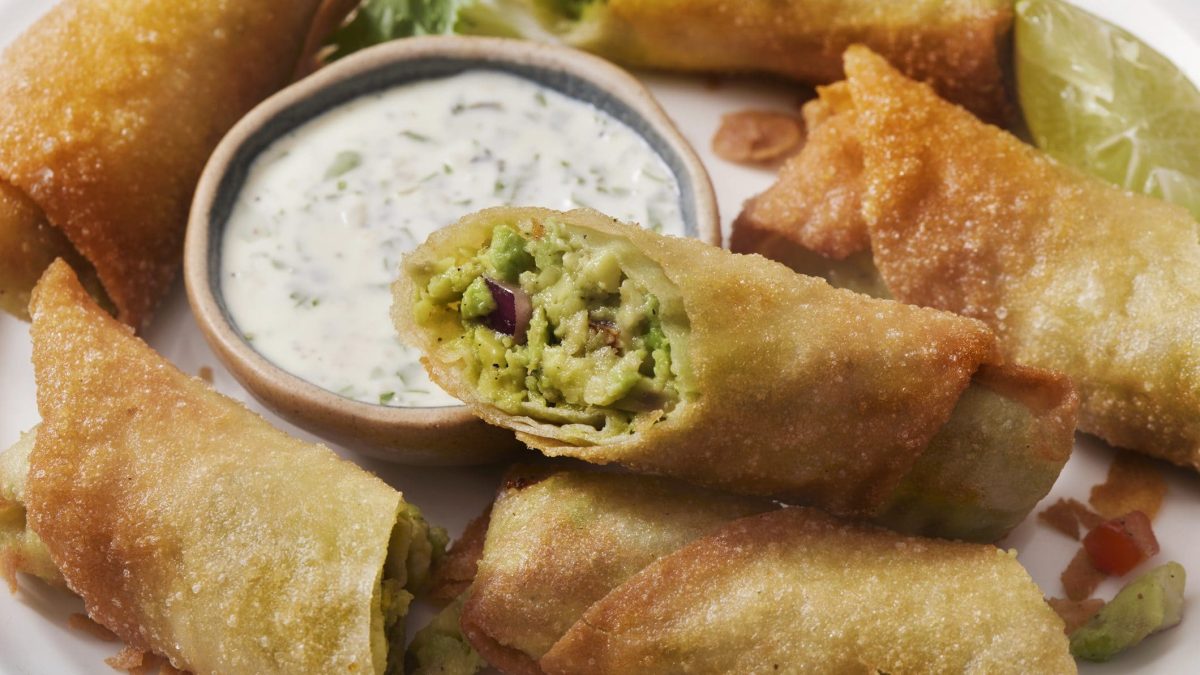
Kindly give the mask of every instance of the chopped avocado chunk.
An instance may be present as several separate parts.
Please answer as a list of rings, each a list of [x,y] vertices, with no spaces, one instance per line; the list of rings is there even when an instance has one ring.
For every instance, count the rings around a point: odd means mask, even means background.
[[[627,433],[637,418],[650,424],[668,414],[680,399],[672,357],[672,336],[681,337],[664,329],[659,298],[623,267],[637,256],[629,243],[574,229],[555,220],[498,224],[493,227],[487,244],[476,251],[464,250],[459,259],[438,261],[416,305],[416,319],[422,326],[437,323],[453,326],[452,348],[459,350],[480,396],[504,411],[559,425],[585,425],[607,437]],[[485,318],[497,308],[484,275],[503,278],[527,299],[523,340],[491,328]]]
[[[468,590],[434,617],[429,624],[416,633],[409,647],[406,661],[411,675],[472,675],[488,665],[466,639],[460,627],[460,619],[463,605],[467,596]]]
[[[513,282],[517,280],[520,273],[532,268],[534,261],[532,255],[526,251],[527,240],[510,227],[501,225],[494,230],[488,254],[489,260],[498,277],[504,281]]]
[[[483,277],[478,277],[463,291],[460,307],[460,313],[464,319],[470,319],[488,315],[496,309],[496,303],[488,286]]]
[[[1186,574],[1182,566],[1174,561],[1148,572],[1124,587],[1113,600],[1085,625],[1070,636],[1070,650],[1075,657],[1091,661],[1107,661],[1120,652],[1137,644],[1151,634],[1177,625],[1181,621]]]

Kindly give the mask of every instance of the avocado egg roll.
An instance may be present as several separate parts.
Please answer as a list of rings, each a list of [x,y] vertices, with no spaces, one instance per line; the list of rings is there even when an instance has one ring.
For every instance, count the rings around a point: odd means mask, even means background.
[[[941,93],[988,119],[1001,122],[1013,111],[1004,83],[1013,23],[1013,4],[1004,0],[919,0],[907,2],[868,0],[543,0],[431,0],[399,4],[389,0],[365,0],[350,21],[332,37],[335,58],[381,41],[412,35],[451,33],[520,37],[584,49],[628,66],[690,72],[731,73],[771,73],[814,85],[842,79],[841,51],[853,44],[867,44],[900,65],[911,76],[934,85]]]
[[[847,524],[808,508],[788,508],[741,519],[656,561],[591,606],[538,663],[547,675],[574,673],[736,673],[804,672],[1049,674],[1078,672],[1059,619],[1013,554],[987,545],[907,538],[872,527]]]
[[[1033,485],[1044,494],[1057,476],[1071,449],[1075,401],[1071,388],[1057,375],[998,364],[992,334],[977,321],[838,290],[757,256],[738,256],[699,242],[653,234],[590,211],[498,208],[482,211],[435,233],[406,259],[395,292],[393,316],[404,339],[423,350],[431,378],[488,422],[515,430],[522,441],[550,456],[569,456],[595,463],[617,463],[641,472],[669,475],[725,490],[810,504],[844,515],[878,518],[894,506],[913,529],[948,536],[966,535],[917,517],[925,505],[970,502],[999,517],[974,521],[975,536],[994,540],[1010,528],[1040,497],[1011,487]],[[968,445],[989,459],[990,470],[951,498],[936,485],[943,457]],[[939,433],[956,414],[968,417],[951,429],[979,430],[976,436],[937,438],[944,452],[929,453]],[[897,490],[908,479],[907,493],[930,498],[923,505],[900,497]],[[981,416],[992,413],[1010,421],[990,426]],[[988,390],[980,378],[1006,383]],[[968,388],[981,398],[962,401]]]
[[[665,479],[626,474],[518,469],[509,475],[495,503],[475,581],[464,596],[458,636],[449,620],[459,608],[453,605],[435,621],[440,652],[432,651],[433,639],[413,641],[423,651],[423,671],[469,675],[479,662],[463,663],[463,636],[489,664],[505,673],[708,672],[1075,672],[1061,623],[1013,556],[989,546],[907,538],[874,528],[849,525],[807,508],[777,508],[765,502],[729,497]]]
[[[519,470],[509,474],[493,508],[478,572],[463,607],[461,625],[466,636],[486,662],[507,672],[539,672],[536,663],[581,617],[587,608],[652,561],[736,518],[777,508],[770,501],[719,494],[662,478],[609,473]]]
[[[82,597],[90,617],[136,649],[163,655],[174,667],[196,673],[393,673],[402,668],[404,614],[445,541],[397,491],[326,448],[291,438],[242,406],[174,368],[91,300],[65,263],[57,261],[34,290],[31,330],[38,405],[42,418],[30,451],[27,438],[3,456],[4,484],[25,483],[4,494],[23,498],[24,523],[4,520],[1,541],[10,548],[21,525],[39,538],[69,588]],[[18,558],[17,572],[30,570]]]
[[[180,261],[183,235],[192,194],[205,161],[223,134],[248,110],[288,82],[320,0],[257,0],[253,2],[214,2],[207,0],[63,0],[13,42],[0,57],[0,245],[0,308],[24,318],[29,293],[41,272],[56,257],[68,258],[94,290],[114,306],[121,321],[140,328],[170,285]]]
[[[883,289],[896,300],[952,311],[986,322],[996,331],[1004,355],[1012,361],[1067,373],[1080,394],[1079,428],[1110,443],[1193,468],[1200,468],[1200,252],[1196,221],[1184,208],[1125,191],[1063,165],[998,128],[986,126],[863,48],[846,53],[847,83],[822,92],[833,113],[812,132],[810,143],[793,161],[798,167],[810,151],[821,156],[860,157],[857,169],[850,158],[838,169],[858,182],[859,207],[810,227],[806,213],[824,213],[820,178],[785,169],[778,184],[751,203],[736,223],[732,246],[743,252],[760,252],[802,270],[860,290]],[[790,200],[806,206],[789,210],[778,206]]]

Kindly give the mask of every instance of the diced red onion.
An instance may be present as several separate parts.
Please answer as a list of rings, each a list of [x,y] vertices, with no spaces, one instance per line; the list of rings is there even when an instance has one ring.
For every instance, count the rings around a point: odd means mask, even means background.
[[[491,329],[504,334],[513,336],[518,345],[525,343],[527,330],[532,316],[532,304],[529,295],[518,286],[484,277],[496,306],[494,310],[484,318],[484,323]]]

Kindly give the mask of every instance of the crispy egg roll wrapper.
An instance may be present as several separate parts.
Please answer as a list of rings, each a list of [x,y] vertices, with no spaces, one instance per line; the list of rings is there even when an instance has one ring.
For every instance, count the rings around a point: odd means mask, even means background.
[[[0,242],[21,236],[29,251],[4,251],[0,276],[4,297],[27,294],[46,264],[64,252],[62,237],[30,236],[29,218],[53,224],[94,268],[120,319],[136,327],[143,324],[172,281],[180,261],[183,235],[192,194],[202,167],[221,136],[252,107],[288,82],[319,0],[107,0],[64,0],[9,45],[0,63]],[[3,194],[10,187],[20,191],[38,210],[32,216]],[[12,312],[16,303],[4,301],[2,307]]]
[[[17,590],[17,571],[36,576],[53,585],[65,586],[65,581],[51,559],[48,551],[38,535],[27,527],[26,496],[26,486],[29,469],[29,457],[34,447],[35,430],[22,434],[18,442],[0,454],[0,577],[6,581],[13,592]]]
[[[589,607],[650,563],[736,518],[777,508],[769,501],[721,494],[662,478],[610,473],[518,469],[509,474],[494,506],[477,574],[463,608],[461,624],[466,637],[488,663],[508,673],[540,673],[536,662],[574,625]]]
[[[198,379],[181,373],[94,304],[65,263],[56,262],[36,288],[32,307],[33,357],[42,421],[29,462],[26,503],[29,526],[43,541],[70,589],[82,596],[89,616],[133,647],[167,656],[176,667],[195,672],[289,673],[384,672],[388,654],[384,613],[404,610],[409,594],[389,589],[389,582],[416,584],[426,572],[432,551],[423,522],[394,489],[323,447],[292,438]]]
[[[757,217],[744,239],[757,239],[766,254],[820,265],[819,257],[837,261],[848,232],[867,232],[865,249],[826,267],[843,267],[841,278],[877,279],[898,300],[954,311],[986,322],[995,329],[1008,359],[1069,374],[1080,394],[1079,428],[1111,443],[1193,468],[1200,466],[1200,282],[1200,247],[1195,220],[1182,208],[1148,197],[1126,192],[1060,164],[1012,136],[976,120],[864,50],[851,50],[846,56],[853,107],[837,115],[851,117],[846,134],[833,130],[817,139],[823,155],[852,152],[828,147],[857,145],[863,158],[860,220],[846,219],[837,238],[795,234],[805,227],[794,220]],[[812,201],[820,200],[815,183],[793,182]]]
[[[594,604],[539,662],[545,673],[807,673],[1076,673],[1061,622],[1013,554],[985,545],[906,538],[875,528],[847,524],[808,508],[790,508],[743,518],[656,561]]]
[[[661,236],[587,211],[560,213],[537,209],[491,209],[435,233],[405,261],[392,313],[403,336],[426,353],[425,363],[434,380],[491,423],[516,430],[522,441],[550,456],[565,455],[596,463],[618,463],[639,471],[669,475],[731,491],[814,504],[841,514],[879,516],[950,417],[972,378],[986,364],[995,363],[994,338],[980,323],[831,288],[824,281],[799,275],[758,256],[738,256],[693,240]],[[486,245],[496,224],[521,223],[533,228],[558,224],[604,250],[616,250],[626,274],[647,285],[658,298],[681,394],[673,409],[636,415],[627,433],[606,435],[583,425],[546,422],[527,414],[509,414],[479,392],[453,340],[464,330],[455,311],[418,327],[414,308],[436,266],[449,259],[459,260]],[[1045,390],[1056,403],[1034,415],[1052,442],[1026,444],[1029,451],[1047,457],[1047,471],[1036,481],[1050,485],[1070,451],[1075,396],[1059,377],[1041,373],[1022,382],[1030,392]]]
[[[630,66],[696,72],[767,72],[818,85],[842,79],[841,53],[852,44],[866,44],[884,54],[912,77],[932,83],[940,92],[989,119],[1002,122],[1013,110],[1005,88],[1005,67],[1009,56],[1013,15],[1011,3],[1000,0],[918,0],[911,2],[879,2],[875,0],[737,0],[609,0],[585,7],[578,22],[551,17],[543,21],[559,40]]]

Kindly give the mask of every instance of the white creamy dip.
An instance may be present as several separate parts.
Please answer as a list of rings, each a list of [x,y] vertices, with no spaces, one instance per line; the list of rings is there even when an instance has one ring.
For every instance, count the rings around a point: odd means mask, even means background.
[[[459,403],[431,382],[418,360],[419,352],[400,343],[390,319],[391,284],[399,272],[399,259],[437,229],[481,208],[499,205],[535,206],[568,209],[584,206],[670,234],[684,235],[679,186],[668,166],[640,135],[607,113],[526,79],[499,72],[482,70],[407,84],[360,98],[327,112],[278,139],[254,161],[226,225],[222,251],[221,286],[226,305],[238,329],[261,355],[293,374],[351,399],[394,406],[439,406]]]

